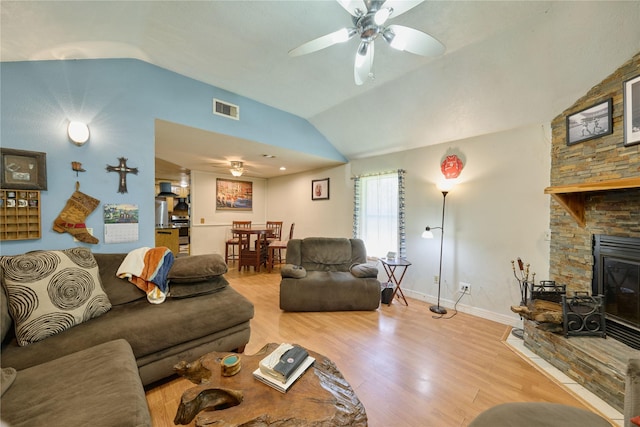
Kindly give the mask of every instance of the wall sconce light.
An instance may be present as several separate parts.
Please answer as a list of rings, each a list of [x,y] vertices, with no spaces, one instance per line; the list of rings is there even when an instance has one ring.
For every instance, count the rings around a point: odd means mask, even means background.
[[[243,165],[243,162],[239,161],[231,161],[231,167],[230,171],[233,176],[236,177],[241,177],[244,171]]]
[[[89,129],[87,124],[81,122],[75,121],[71,121],[68,126],[68,137],[75,145],[80,146],[84,145],[89,139],[90,134]]]

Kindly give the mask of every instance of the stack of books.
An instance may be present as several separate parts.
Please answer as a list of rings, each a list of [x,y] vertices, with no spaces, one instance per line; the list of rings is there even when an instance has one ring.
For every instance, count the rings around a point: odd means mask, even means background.
[[[283,343],[259,363],[259,368],[253,372],[254,377],[257,379],[281,392],[285,393],[298,378],[314,363],[315,359],[309,355],[305,349],[297,345]]]

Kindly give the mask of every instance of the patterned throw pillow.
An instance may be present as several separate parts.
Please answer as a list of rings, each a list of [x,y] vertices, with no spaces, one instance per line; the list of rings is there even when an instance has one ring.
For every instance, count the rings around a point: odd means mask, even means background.
[[[97,262],[89,249],[80,247],[58,251],[36,251],[21,255],[0,257],[0,265],[4,271],[4,283],[8,298],[9,310],[14,320],[18,344],[24,346],[41,340],[105,313],[111,308],[111,304],[101,285]]]

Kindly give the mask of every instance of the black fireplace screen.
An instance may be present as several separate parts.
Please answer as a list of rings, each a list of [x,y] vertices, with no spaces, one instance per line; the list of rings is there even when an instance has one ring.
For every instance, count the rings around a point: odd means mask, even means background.
[[[604,277],[603,290],[608,302],[607,307],[607,312],[611,315],[640,327],[640,314],[638,308],[638,300],[640,269],[640,263],[617,259],[610,257],[605,257],[603,261],[604,266],[603,271]]]
[[[635,348],[640,347],[640,239],[598,235],[594,237],[594,260],[593,295],[601,294],[605,296],[605,307],[608,334]],[[630,338],[635,344],[627,342]]]

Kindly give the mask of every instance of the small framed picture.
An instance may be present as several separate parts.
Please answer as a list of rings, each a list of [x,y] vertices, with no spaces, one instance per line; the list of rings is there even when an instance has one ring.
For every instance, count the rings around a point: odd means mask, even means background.
[[[624,82],[623,88],[624,102],[624,144],[627,146],[640,143],[640,75]]]
[[[2,173],[0,175],[0,187],[24,190],[47,190],[46,161],[46,153],[4,148],[0,148]]]
[[[610,99],[578,112],[567,116],[566,121],[566,135],[567,145],[571,145],[588,140],[601,137],[605,135],[612,134],[613,130],[612,113],[612,99]]]
[[[330,189],[329,185],[330,179],[328,178],[324,178],[326,179],[312,180],[312,200],[329,200],[329,189]]]

